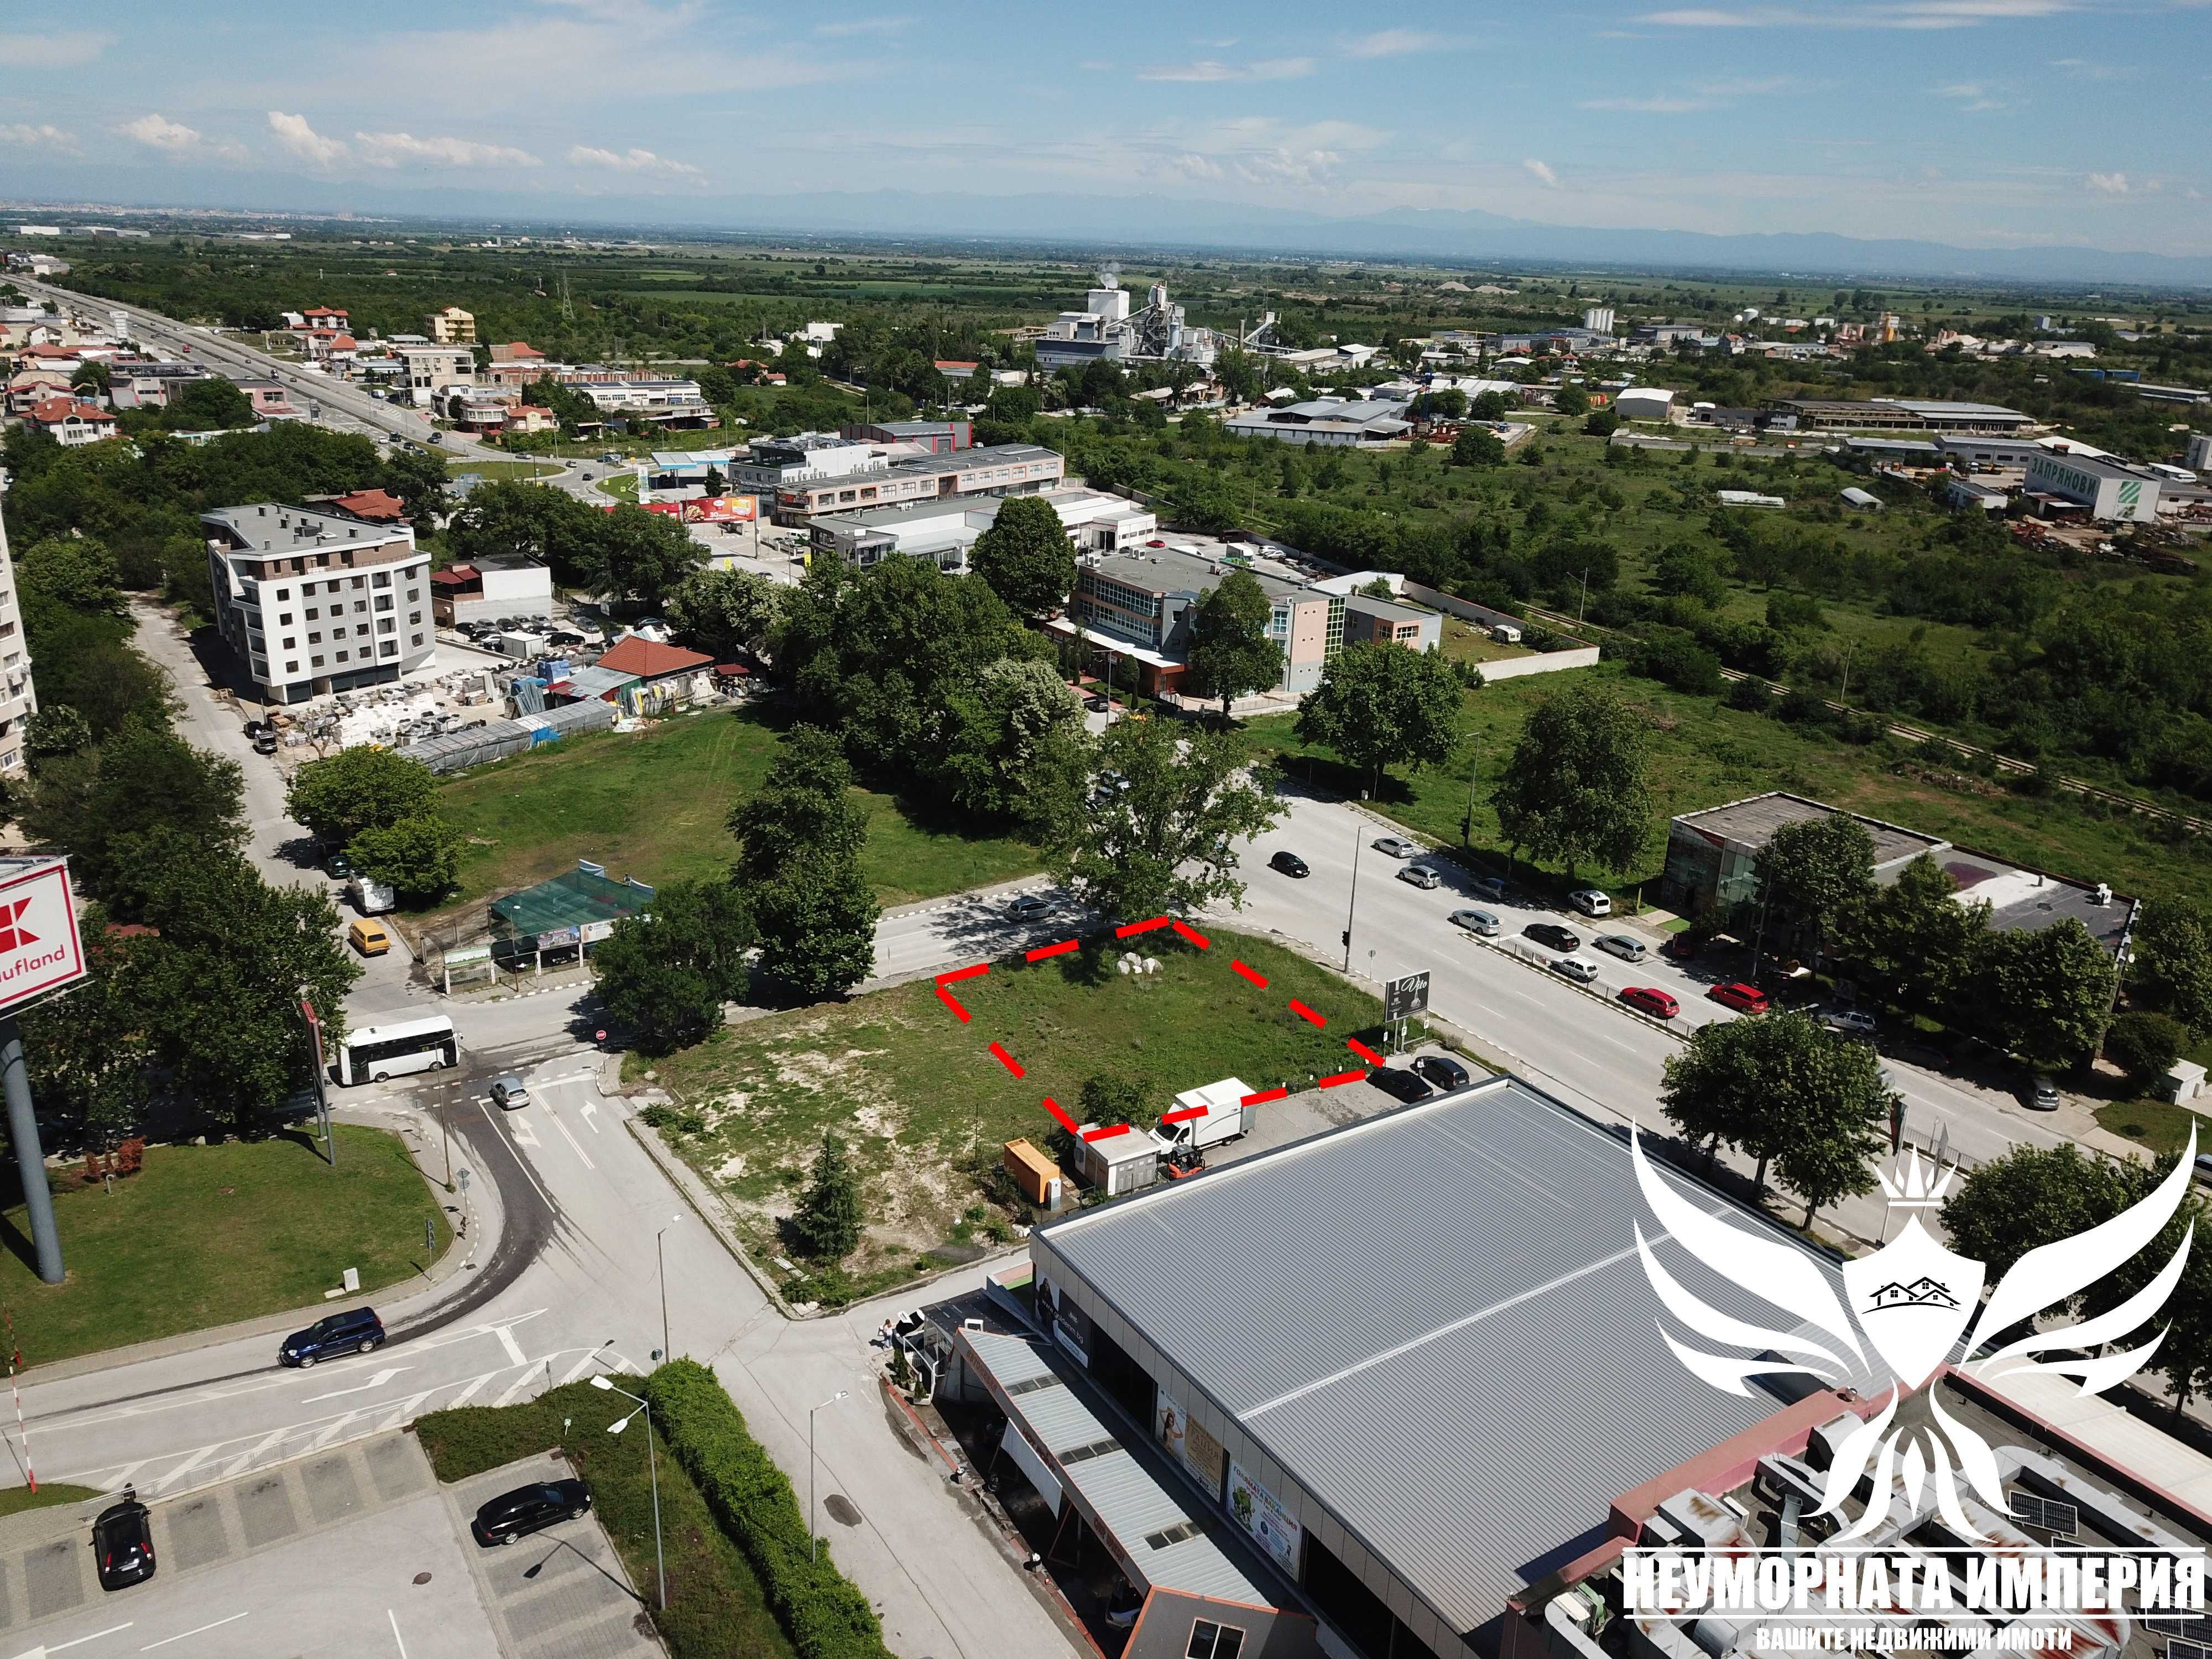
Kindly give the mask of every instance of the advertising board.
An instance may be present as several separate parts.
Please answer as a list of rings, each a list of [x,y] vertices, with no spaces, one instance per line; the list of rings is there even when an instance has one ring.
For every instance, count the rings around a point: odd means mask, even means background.
[[[64,988],[85,976],[84,956],[65,862],[60,859],[0,859],[0,1017],[35,998]]]

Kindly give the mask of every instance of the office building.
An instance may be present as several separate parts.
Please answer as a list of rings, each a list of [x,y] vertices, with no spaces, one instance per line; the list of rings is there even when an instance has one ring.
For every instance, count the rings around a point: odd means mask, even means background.
[[[0,472],[0,778],[17,778],[25,773],[27,764],[26,724],[38,708],[33,669],[21,616],[15,571],[5,530],[4,494],[9,484],[4,472]]]
[[[270,702],[294,702],[331,692],[392,681],[429,663],[434,649],[428,554],[417,549],[410,526],[387,526],[279,504],[261,502],[203,514],[218,629]]]
[[[931,558],[949,572],[965,569],[969,550],[994,521],[1006,497],[953,496],[908,505],[856,510],[815,517],[809,534],[814,549],[834,555],[859,568],[867,568],[894,554]],[[1130,548],[1158,532],[1158,515],[1124,497],[1085,489],[1073,488],[1042,492],[1041,498],[1054,507],[1079,552],[1111,552]]]
[[[2025,477],[2027,491],[2055,496],[2086,507],[2091,518],[2101,521],[2153,522],[2156,520],[2160,483],[2155,476],[2105,459],[2069,453],[2040,453],[2027,463]]]
[[[1344,644],[1389,643],[1423,652],[1441,647],[1443,617],[1439,612],[1394,599],[1384,599],[1354,591],[1345,595]]]
[[[1191,614],[1200,599],[1239,564],[1177,548],[1143,548],[1080,564],[1066,630],[1081,629],[1095,645],[1136,660],[1147,691],[1177,689],[1183,675],[1188,646]],[[1302,694],[1318,686],[1324,663],[1341,647],[1346,633],[1347,601],[1341,596],[1265,573],[1253,572],[1273,607],[1267,632],[1284,651],[1283,672],[1273,689]]]
[[[733,485],[774,495],[775,521],[792,525],[820,514],[915,503],[941,498],[1036,493],[1056,488],[1064,477],[1065,460],[1056,453],[1032,444],[1009,444],[931,453],[916,444],[854,444],[819,434],[796,440],[757,441],[747,458],[732,463]]]

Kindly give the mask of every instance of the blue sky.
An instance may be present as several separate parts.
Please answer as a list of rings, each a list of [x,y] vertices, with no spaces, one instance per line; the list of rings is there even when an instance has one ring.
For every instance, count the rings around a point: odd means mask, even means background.
[[[1353,216],[1393,206],[1474,208],[1556,223],[1917,237],[1987,247],[2041,240],[2172,253],[2212,254],[2212,3],[2160,0],[1717,0],[1716,4],[1373,7],[1308,4],[948,5],[901,9],[749,8],[717,0],[389,0],[365,9],[121,1],[17,17],[0,35],[0,192],[16,197],[342,208],[410,191],[456,191],[536,214],[617,198],[643,218],[699,216],[719,198],[866,190],[1176,197]]]

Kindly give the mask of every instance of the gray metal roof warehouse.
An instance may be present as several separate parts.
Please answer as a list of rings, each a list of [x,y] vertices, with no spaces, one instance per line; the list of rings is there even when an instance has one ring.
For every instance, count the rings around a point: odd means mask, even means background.
[[[1774,1413],[1774,1397],[1723,1395],[1687,1372],[1666,1346],[1636,1248],[1636,1221],[1653,1237],[1624,1139],[1513,1078],[1498,1078],[1041,1228],[1031,1237],[1040,1309],[1106,1391],[1137,1416],[1175,1401],[1192,1427],[1181,1467],[1224,1504],[1234,1484],[1244,1514],[1271,1499],[1297,1532],[1284,1565],[1338,1632],[1376,1653],[1466,1652],[1517,1589],[1600,1541],[1614,1498]],[[1668,1270],[1713,1306],[1770,1323],[1775,1315],[1659,1238]],[[1686,1176],[1662,1176],[1705,1207],[1778,1238],[1796,1240]]]

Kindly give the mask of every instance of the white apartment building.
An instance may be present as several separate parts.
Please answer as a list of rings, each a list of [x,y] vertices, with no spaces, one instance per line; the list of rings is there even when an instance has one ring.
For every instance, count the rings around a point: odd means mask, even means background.
[[[21,777],[27,769],[26,726],[38,706],[29,653],[22,627],[13,562],[4,527],[4,511],[0,511],[0,778]],[[5,496],[5,474],[0,473],[0,496]]]
[[[430,661],[435,652],[427,553],[417,550],[409,526],[387,527],[279,504],[261,502],[203,514],[219,629],[270,701],[293,702],[331,692],[394,680]]]
[[[466,345],[422,345],[399,346],[395,353],[405,364],[406,381],[415,404],[428,406],[438,389],[449,385],[471,385],[475,380],[473,348]]]

